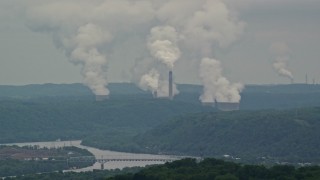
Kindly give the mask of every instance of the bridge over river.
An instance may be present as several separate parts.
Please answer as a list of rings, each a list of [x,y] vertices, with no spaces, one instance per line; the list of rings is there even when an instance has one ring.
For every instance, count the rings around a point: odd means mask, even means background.
[[[105,169],[104,168],[104,165],[108,162],[165,162],[170,162],[181,159],[182,158],[106,158],[100,157],[102,158],[96,158],[93,156],[83,156],[81,157],[71,157],[67,160],[68,164],[74,162],[92,162],[96,163],[97,162],[101,164],[101,170]]]

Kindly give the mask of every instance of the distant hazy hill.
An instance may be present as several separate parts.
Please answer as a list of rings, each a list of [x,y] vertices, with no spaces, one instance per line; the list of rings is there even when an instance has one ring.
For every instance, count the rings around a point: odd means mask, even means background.
[[[246,87],[242,94],[242,98],[240,108],[244,110],[257,109],[279,109],[288,108],[305,107],[320,106],[320,85],[293,84],[287,85],[250,85]]]
[[[284,85],[278,84],[280,85],[247,85],[244,90],[244,93],[286,93],[290,94],[295,93],[320,93],[320,85],[318,84],[282,84]]]
[[[68,96],[89,95],[91,94],[90,90],[81,84],[39,84],[35,85],[13,86],[0,85],[0,97],[2,98],[6,97],[13,98],[22,98],[24,99],[29,98],[57,96]]]
[[[320,106],[320,85],[292,84],[287,85],[247,85],[242,94],[242,98],[240,106],[240,109],[246,110],[251,109],[275,109],[284,108],[305,107]],[[41,85],[10,86],[0,85],[0,99],[19,99],[50,98],[60,97],[69,98],[85,98],[91,100],[95,100],[93,93],[85,86],[81,84],[45,84]],[[111,93],[109,98],[130,96],[136,98],[151,98],[151,93],[140,90],[136,85],[129,83],[112,83],[108,85]],[[175,98],[176,101],[191,103],[200,105],[199,97],[202,92],[202,86],[196,85],[179,84],[178,88],[180,92]]]
[[[311,109],[279,110],[247,111],[229,112],[201,113],[200,114],[188,115],[176,119],[168,123],[163,124],[146,133],[139,135],[135,140],[145,152],[153,152],[182,153],[196,155],[200,156],[202,153],[206,156],[221,156],[225,154],[246,159],[251,159],[254,161],[260,158],[265,157],[271,159],[279,159],[283,161],[310,162],[320,162],[320,135],[319,131],[320,127],[320,108],[309,108]]]
[[[0,98],[8,97],[11,98],[24,98],[22,99],[31,98],[47,97],[64,96],[72,96],[70,97],[79,96],[93,96],[93,94],[88,87],[82,84],[76,83],[74,84],[38,84],[19,86],[14,86],[0,85]],[[108,86],[108,87],[112,92],[112,94],[137,94],[144,92],[132,84],[126,83],[115,83]]]

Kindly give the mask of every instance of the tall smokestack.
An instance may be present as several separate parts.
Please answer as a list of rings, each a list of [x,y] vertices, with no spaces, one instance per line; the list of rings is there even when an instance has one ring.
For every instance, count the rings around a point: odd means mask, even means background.
[[[169,99],[171,99],[172,101],[173,97],[173,76],[172,78],[173,74],[172,76],[172,71],[169,71]]]

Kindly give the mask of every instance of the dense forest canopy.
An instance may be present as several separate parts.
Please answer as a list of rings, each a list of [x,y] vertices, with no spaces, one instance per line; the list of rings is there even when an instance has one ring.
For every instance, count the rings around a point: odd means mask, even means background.
[[[198,99],[202,90],[201,86],[193,85],[179,85],[180,94],[172,101],[165,99],[155,99],[148,93],[140,90],[131,84],[111,84],[110,89],[113,93],[107,101],[101,102],[96,102],[94,97],[87,88],[79,84],[64,85],[47,84],[43,85],[11,86],[0,86],[0,143],[60,140],[68,140],[83,139],[83,144],[104,149],[132,152],[139,152],[183,154],[201,156],[221,156],[226,154],[252,162],[260,162],[269,161],[274,163],[279,160],[286,162],[319,162],[319,128],[320,110],[311,106],[320,106],[320,86],[298,84],[270,86],[262,86],[250,85],[243,91],[240,107],[241,111],[229,112],[220,112],[212,107],[202,105]]]
[[[1,136],[0,143],[22,142],[35,141],[41,141],[61,139],[63,140],[82,139],[89,136],[104,135],[115,133],[123,133],[123,131],[130,133],[134,133],[143,131],[161,123],[166,120],[174,116],[192,112],[208,111],[211,108],[205,108],[191,103],[171,102],[167,100],[141,99],[127,98],[121,99],[111,99],[105,102],[98,102],[86,100],[67,100],[63,99],[53,99],[50,101],[40,100],[34,101],[6,100],[0,101],[0,120],[1,124],[0,129]]]
[[[121,171],[119,169],[113,170],[96,171],[90,172],[74,173],[70,172],[66,173],[59,172],[55,173],[37,174],[32,175],[18,176],[10,179],[20,180],[39,179],[66,180],[81,179],[98,179],[121,180],[150,180],[148,179],[166,180],[171,179],[180,180],[288,180],[318,180],[320,176],[320,166],[312,166],[296,168],[294,166],[282,165],[278,165],[270,167],[266,167],[261,165],[247,165],[234,163],[211,158],[198,162],[194,159],[185,159],[162,165],[151,166],[143,169],[139,168],[126,168]]]
[[[111,180],[140,180],[157,179],[162,180],[169,179],[194,180],[192,179],[211,180],[262,180],[272,180],[276,179],[283,180],[297,180],[302,179],[315,180],[320,177],[320,170],[319,166],[304,167],[296,169],[295,167],[286,165],[279,165],[268,168],[264,166],[258,165],[243,165],[225,161],[209,158],[198,163],[195,159],[185,159],[177,161],[163,165],[156,166],[144,169],[137,173],[133,174],[119,175],[108,179]]]
[[[161,125],[145,133],[135,137],[135,141],[140,147],[144,147],[144,151],[155,152],[177,153],[190,154],[200,156],[217,156],[221,157],[226,154],[231,156],[249,160],[256,162],[271,161],[275,162],[280,161],[296,163],[301,162],[307,162],[320,163],[320,158],[319,150],[320,144],[318,140],[320,137],[319,128],[320,130],[320,108],[309,108],[308,109],[276,110],[243,111],[225,112],[217,112],[201,113],[179,117]]]

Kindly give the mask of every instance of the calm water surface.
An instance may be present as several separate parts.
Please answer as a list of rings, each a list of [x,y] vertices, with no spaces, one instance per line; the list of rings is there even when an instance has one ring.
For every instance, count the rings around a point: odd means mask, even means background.
[[[142,154],[126,153],[106,150],[102,150],[91,147],[81,145],[81,140],[76,140],[78,141],[61,141],[43,142],[39,142],[15,143],[5,144],[5,145],[32,146],[37,145],[40,147],[44,147],[51,148],[56,147],[73,146],[88,150],[89,151],[98,159],[104,158],[121,159],[153,159],[151,158],[158,159],[168,159],[177,158],[176,156],[156,155],[146,154]],[[156,164],[163,164],[164,162],[151,161],[149,162],[141,162],[137,161],[139,162],[108,162],[104,165],[105,169],[114,169],[118,168],[121,169],[125,167],[133,167],[138,166],[143,167],[147,165]],[[78,171],[76,172],[87,171],[91,171],[94,169],[100,169],[100,164],[96,162],[93,166],[81,169],[73,170],[71,171]]]

